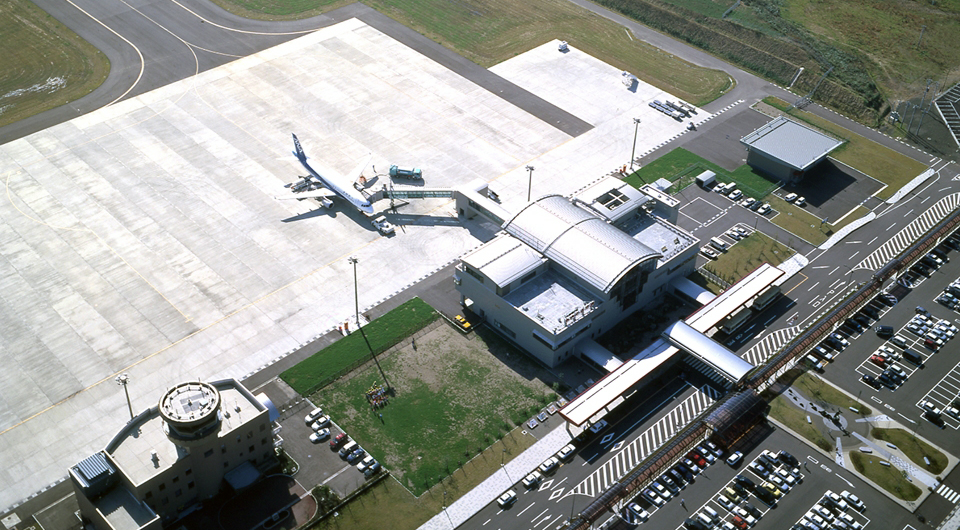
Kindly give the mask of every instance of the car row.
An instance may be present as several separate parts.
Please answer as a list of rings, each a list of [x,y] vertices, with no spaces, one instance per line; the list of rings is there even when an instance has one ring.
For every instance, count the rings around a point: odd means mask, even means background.
[[[789,193],[783,198],[786,202],[794,204],[801,207],[806,204],[806,200],[804,196],[799,196],[795,193]]]
[[[904,273],[898,281],[906,287],[913,288],[924,279],[929,277],[940,267],[945,263],[949,261],[948,254],[951,250],[960,250],[960,235],[954,233],[943,241],[943,242],[918,260]]]
[[[329,443],[331,451],[337,450],[340,457],[345,460],[351,465],[355,465],[358,471],[362,473],[368,478],[380,472],[382,465],[371,456],[366,454],[365,450],[352,440],[344,433],[340,433],[331,439]],[[316,424],[318,419],[325,417],[329,424],[329,417],[322,414],[322,408],[317,408],[305,417],[308,423]],[[330,435],[329,428],[323,428],[326,432],[325,437]],[[320,440],[315,440],[312,434],[310,440],[316,443]]]
[[[827,490],[818,502],[806,512],[798,522],[792,526],[790,530],[860,530],[865,526],[850,511],[851,506],[857,514],[864,512],[866,507],[858,497],[848,491],[844,491],[840,494]]]
[[[771,211],[771,207],[768,203],[764,203],[751,197],[745,196],[741,190],[736,189],[736,183],[732,183],[717,184],[713,190],[726,196],[736,203],[761,215],[763,215]]]
[[[328,427],[331,422],[330,417],[324,414],[322,407],[317,407],[305,416],[305,423],[310,426],[313,432],[309,436],[309,440],[313,443],[317,443],[329,437],[331,432]]]

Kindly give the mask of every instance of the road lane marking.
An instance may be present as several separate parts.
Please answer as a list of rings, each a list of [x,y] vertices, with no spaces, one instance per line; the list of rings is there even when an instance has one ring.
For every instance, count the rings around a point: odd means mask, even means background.
[[[535,502],[533,502],[523,510],[517,514],[517,518],[518,517],[524,513],[526,511],[535,505]]]

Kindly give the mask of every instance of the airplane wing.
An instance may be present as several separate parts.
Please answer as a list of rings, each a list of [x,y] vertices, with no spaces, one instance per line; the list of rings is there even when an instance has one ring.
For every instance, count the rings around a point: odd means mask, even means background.
[[[323,197],[328,198],[336,197],[337,194],[327,189],[319,189],[310,191],[296,192],[273,197],[277,200],[289,200],[294,199],[317,198]]]
[[[372,153],[368,153],[365,159],[350,173],[345,176],[346,181],[350,183],[351,185],[358,180],[359,177],[369,164],[372,157]]]

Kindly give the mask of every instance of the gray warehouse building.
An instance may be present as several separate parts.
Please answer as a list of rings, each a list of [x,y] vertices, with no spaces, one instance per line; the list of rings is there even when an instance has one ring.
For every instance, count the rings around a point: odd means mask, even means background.
[[[758,171],[790,184],[798,183],[805,174],[826,158],[828,154],[840,146],[843,142],[781,116],[769,122],[741,139],[748,152],[747,163]]]
[[[572,356],[586,356],[602,367],[609,360],[621,362],[592,341],[630,314],[672,289],[671,281],[693,273],[699,240],[675,224],[679,202],[653,186],[645,186],[639,190],[614,178],[605,178],[577,192],[572,198],[548,194],[529,203],[514,215],[504,211],[499,205],[476,193],[458,197],[458,212],[468,218],[481,215],[499,224],[503,230],[497,237],[461,257],[455,279],[462,303],[503,335],[551,368]]]

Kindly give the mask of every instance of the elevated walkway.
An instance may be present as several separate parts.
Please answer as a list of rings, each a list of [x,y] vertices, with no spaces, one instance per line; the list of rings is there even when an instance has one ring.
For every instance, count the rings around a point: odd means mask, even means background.
[[[385,186],[369,197],[371,201],[378,201],[384,199],[398,200],[417,199],[444,198],[454,198],[455,190],[451,188],[404,187],[402,188]]]

